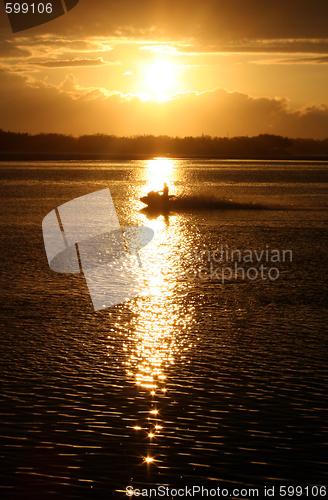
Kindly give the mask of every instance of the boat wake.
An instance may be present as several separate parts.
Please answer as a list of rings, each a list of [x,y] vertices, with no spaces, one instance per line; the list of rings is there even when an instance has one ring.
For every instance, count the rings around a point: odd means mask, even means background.
[[[220,199],[201,196],[185,196],[172,199],[167,207],[150,208],[148,207],[141,210],[143,211],[164,213],[162,212],[173,212],[209,210],[271,210],[296,211],[315,211],[328,210],[328,205],[323,205],[287,204],[273,204],[259,203],[247,201],[236,201],[229,199]]]

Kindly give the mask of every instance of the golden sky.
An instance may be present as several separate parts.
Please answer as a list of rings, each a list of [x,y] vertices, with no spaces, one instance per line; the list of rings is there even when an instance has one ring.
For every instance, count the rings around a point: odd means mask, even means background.
[[[98,133],[121,135],[160,134],[179,136],[207,134],[221,136],[252,135],[271,133],[296,137],[328,138],[328,0],[169,0],[80,0],[79,4],[65,15],[43,25],[13,34],[3,4],[0,5],[0,129],[22,132],[56,132],[76,135]]]

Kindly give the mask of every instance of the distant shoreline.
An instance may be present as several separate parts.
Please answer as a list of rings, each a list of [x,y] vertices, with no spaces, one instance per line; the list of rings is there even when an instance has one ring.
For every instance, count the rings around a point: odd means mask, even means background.
[[[135,160],[150,160],[155,158],[180,159],[218,160],[232,160],[286,161],[301,161],[328,162],[328,156],[312,155],[260,155],[198,155],[164,155],[159,153],[149,154],[111,154],[105,153],[101,154],[81,153],[58,153],[6,152],[0,152],[0,162],[11,161],[13,162],[18,161],[97,161],[124,160],[128,161]]]
[[[123,137],[98,134],[75,137],[62,134],[40,134],[32,135],[25,133],[6,132],[0,129],[0,161],[97,161],[130,160],[147,160],[157,157],[164,157],[174,159],[240,160],[321,161],[328,161],[328,138],[323,140],[307,139],[296,139],[268,134],[262,134],[252,137],[213,137],[204,135],[197,137],[176,137],[145,135],[129,137]]]

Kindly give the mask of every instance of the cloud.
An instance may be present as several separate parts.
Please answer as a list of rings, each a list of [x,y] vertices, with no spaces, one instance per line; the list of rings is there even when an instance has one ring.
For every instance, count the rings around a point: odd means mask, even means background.
[[[225,0],[172,0],[132,0],[98,0],[96,4],[81,2],[69,13],[53,21],[27,31],[26,37],[43,36],[47,34],[66,38],[77,37],[81,40],[101,35],[107,37],[163,41],[174,40],[196,40],[203,45],[209,43],[228,45],[232,42],[243,47],[256,40],[289,40],[289,45],[292,46],[292,40],[323,40],[327,38],[328,1],[324,0],[255,0],[250,1],[240,0],[229,1]],[[4,36],[12,35],[7,18],[4,13],[0,17],[0,33]],[[304,43],[309,48],[312,43]],[[266,43],[269,50],[271,43]]]
[[[286,98],[271,99],[266,97],[256,98],[241,92],[230,92],[220,88],[200,93],[189,92],[173,95],[169,101],[158,102],[154,99],[143,101],[133,94],[111,93],[103,89],[95,88],[82,88],[74,76],[70,74],[61,85],[57,86],[44,83],[29,83],[25,77],[13,74],[0,70],[0,90],[2,97],[0,104],[0,128],[8,130],[34,133],[43,132],[58,132],[77,135],[99,133],[126,135],[146,134],[180,136],[208,134],[220,136],[257,135],[261,133],[270,133],[296,137],[328,138],[328,105],[309,105],[294,112]]]
[[[300,57],[296,58],[280,59],[275,59],[268,61],[259,61],[256,63],[261,64],[328,64],[328,56],[317,56],[315,57]]]
[[[55,68],[76,67],[100,66],[111,65],[120,65],[121,63],[117,61],[113,62],[104,62],[102,58],[92,59],[88,59],[83,59],[66,60],[62,60],[50,61],[52,60],[47,61],[29,62],[28,64],[35,66],[50,68]]]
[[[20,47],[15,44],[15,42],[7,40],[0,40],[0,58],[11,58],[9,59],[18,58],[26,58],[30,56],[31,56],[31,52],[25,48]]]
[[[328,64],[328,56],[317,56],[310,57],[290,57],[286,59],[284,58],[267,59],[250,61],[251,64],[266,65],[279,64],[283,65],[302,64],[300,65],[307,64],[315,65],[318,64]]]
[[[26,58],[43,58],[50,55],[52,58],[59,57],[69,59],[83,59],[86,55],[94,57],[98,54],[101,57],[113,50],[113,46],[109,45],[108,40],[98,37],[87,40],[72,39],[58,35],[56,36],[49,35],[37,36],[8,38],[0,41],[0,57],[15,59],[19,62],[26,62]]]

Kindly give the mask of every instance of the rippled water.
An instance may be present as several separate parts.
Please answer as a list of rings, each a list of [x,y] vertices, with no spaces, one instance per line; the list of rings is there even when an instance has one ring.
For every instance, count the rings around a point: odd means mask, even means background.
[[[1,163],[1,288],[1,440],[0,497],[25,499],[72,498],[124,498],[127,485],[142,489],[163,485],[173,488],[197,485],[212,488],[228,488],[230,495],[234,488],[258,487],[260,499],[265,485],[327,485],[328,462],[327,277],[328,167],[327,163],[193,161],[185,160],[155,159],[150,161],[111,162]],[[155,230],[155,238],[140,254],[149,277],[143,292],[132,301],[95,313],[83,275],[56,274],[49,269],[44,249],[41,226],[43,216],[64,202],[109,186],[121,225],[147,225]],[[278,269],[279,279],[244,279],[241,272],[226,283],[209,274],[213,253],[222,247],[242,251],[291,250],[293,259],[267,264]],[[163,216],[144,212],[138,198],[152,189],[161,189],[166,180],[173,194],[234,201],[241,209],[203,210],[201,206]],[[243,264],[246,272],[252,266],[251,278],[259,271],[259,262]],[[268,208],[248,209],[254,203],[264,205]],[[174,498],[174,491],[164,498]]]

